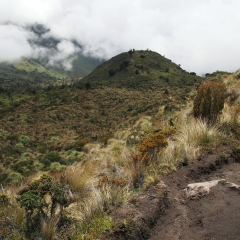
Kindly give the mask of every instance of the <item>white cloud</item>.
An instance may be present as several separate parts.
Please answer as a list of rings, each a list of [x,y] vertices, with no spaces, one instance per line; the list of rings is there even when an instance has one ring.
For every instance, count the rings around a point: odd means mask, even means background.
[[[71,68],[71,63],[73,59],[75,54],[80,51],[80,49],[76,47],[73,43],[66,40],[62,40],[57,46],[58,51],[52,56],[51,55],[49,64],[52,65],[56,65],[60,62],[64,67],[65,69],[70,70]]]
[[[58,46],[59,52],[58,56],[66,57],[67,53],[71,55],[74,48],[69,42],[73,39],[78,40],[84,47],[84,54],[102,58],[109,58],[123,51],[127,51],[131,48],[140,49],[150,49],[164,55],[180,65],[188,71],[194,71],[200,74],[217,70],[236,71],[240,66],[240,49],[239,45],[240,35],[240,19],[239,14],[240,4],[239,0],[173,0],[169,1],[165,0],[116,0],[112,1],[108,0],[41,0],[1,0],[0,9],[4,9],[0,16],[0,22],[11,22],[23,25],[36,22],[44,24],[51,29],[51,34],[62,39],[66,39],[62,46]],[[4,47],[15,49],[18,54],[28,55],[30,50],[27,42],[23,39],[28,37],[25,31],[16,33],[21,39],[20,43],[12,38],[7,45],[6,41],[2,41],[2,32],[0,32],[0,52]]]
[[[20,27],[13,25],[10,24],[6,25],[0,25],[0,50],[1,52],[0,57],[0,61],[9,61],[17,59],[23,56],[30,56],[31,52],[31,48],[27,40],[29,33]]]

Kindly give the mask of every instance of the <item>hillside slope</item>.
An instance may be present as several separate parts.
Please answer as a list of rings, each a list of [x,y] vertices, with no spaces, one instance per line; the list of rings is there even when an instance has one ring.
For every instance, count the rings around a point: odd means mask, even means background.
[[[57,66],[49,65],[49,60],[46,58],[31,59],[23,58],[12,63],[4,62],[0,63],[0,86],[6,90],[17,91],[22,91],[27,88],[33,88],[54,84],[60,84],[66,80],[72,77],[76,77],[81,78],[89,74],[93,69],[99,65],[102,61],[89,57],[86,57],[80,54],[78,54],[76,58],[71,62],[72,68],[68,70],[64,69],[62,65]]]
[[[192,91],[202,80],[200,77],[187,73],[179,68],[176,64],[172,63],[157,53],[146,51],[136,51],[131,55],[128,53],[121,54],[101,65],[88,76],[78,82],[77,86],[69,87],[62,86],[35,91],[20,93],[16,93],[9,95],[5,93],[0,93],[0,114],[1,134],[0,159],[4,162],[1,175],[1,181],[12,181],[9,177],[13,172],[7,169],[18,170],[22,177],[28,176],[31,172],[32,168],[23,170],[13,167],[39,156],[39,149],[44,148],[44,154],[53,151],[59,151],[64,157],[68,149],[77,150],[76,144],[78,140],[84,139],[85,143],[92,141],[90,137],[97,136],[97,141],[106,142],[113,134],[116,130],[128,127],[144,115],[150,115],[161,112],[167,115],[180,110],[193,95]],[[131,62],[127,68],[117,73],[113,76],[109,76],[108,70],[112,68],[117,69],[122,62],[126,57]],[[141,62],[150,74],[141,69],[141,74],[135,74],[136,69],[135,65]],[[21,143],[23,136],[27,137],[28,141],[25,144]],[[24,157],[26,152],[31,154]],[[139,56],[145,55],[143,59]]]
[[[41,90],[10,94],[0,92],[0,163],[0,181],[5,191],[1,196],[6,203],[0,210],[0,229],[3,229],[1,237],[6,239],[18,235],[28,234],[32,239],[50,234],[51,238],[74,239],[157,239],[159,233],[166,239],[176,238],[191,239],[225,237],[231,228],[232,239],[238,239],[237,221],[231,222],[220,218],[221,214],[239,218],[235,204],[227,208],[212,207],[213,195],[222,198],[217,204],[228,205],[230,199],[237,203],[238,199],[237,194],[227,187],[228,182],[236,184],[240,181],[238,175],[240,151],[239,147],[240,131],[240,98],[239,71],[233,74],[218,72],[208,75],[207,80],[224,82],[227,88],[225,106],[216,125],[208,124],[200,119],[195,119],[192,114],[193,102],[197,86],[204,80],[191,73],[186,73],[175,64],[155,53],[149,51],[140,53],[150,56],[145,65],[150,73],[156,71],[154,63],[149,62],[155,57],[161,59],[162,65],[168,64],[163,78],[158,75],[164,72],[157,70],[156,78],[144,78],[144,72],[136,73],[135,65],[129,64],[120,70],[125,57],[130,57],[133,62],[139,60],[136,50],[134,54],[124,53],[117,56],[100,66],[91,74],[73,86],[62,85]],[[55,197],[55,193],[63,194],[65,206],[63,222],[58,221],[59,213],[51,210],[51,204],[43,204],[41,212],[37,211],[38,205],[34,205],[35,201],[29,203],[36,211],[29,216],[28,199],[37,198],[47,194]],[[199,193],[200,199],[192,200],[181,195],[187,184],[202,181],[222,179],[216,189],[206,197]],[[214,235],[214,228],[207,227],[214,215],[218,217],[212,226],[221,229],[226,226],[224,235],[219,231]],[[47,179],[60,188],[60,193],[51,187],[46,191],[42,191]],[[21,203],[25,204],[25,211],[16,200],[16,194],[21,198]],[[47,216],[45,223],[41,221],[40,215]],[[18,221],[28,216],[31,221]],[[201,209],[210,209],[202,214]],[[128,79],[127,71],[133,76]],[[200,213],[195,220],[195,212]],[[228,194],[226,199],[222,192]],[[49,176],[41,175],[47,172]],[[178,71],[182,74],[180,79]]]

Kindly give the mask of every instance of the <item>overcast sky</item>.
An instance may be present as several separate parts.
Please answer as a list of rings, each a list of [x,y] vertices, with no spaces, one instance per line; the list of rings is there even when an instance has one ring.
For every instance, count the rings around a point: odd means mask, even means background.
[[[0,61],[10,61],[23,56],[32,56],[44,53],[45,49],[37,49],[30,46],[28,39],[37,37],[25,27],[36,22],[49,27],[51,32],[45,33],[63,40],[57,46],[58,52],[52,60],[67,58],[75,52],[82,51],[87,55],[91,55],[95,57],[108,59],[122,52],[133,48],[137,50],[144,49],[149,49],[167,57],[187,71],[193,71],[199,74],[221,70],[233,72],[240,68],[240,0],[234,0],[110,0],[0,0]],[[71,43],[71,39],[75,39],[84,46],[84,51],[78,48]]]

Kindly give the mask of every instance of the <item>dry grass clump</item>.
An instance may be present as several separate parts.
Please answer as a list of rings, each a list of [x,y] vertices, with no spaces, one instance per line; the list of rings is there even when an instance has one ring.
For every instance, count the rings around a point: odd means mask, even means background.
[[[98,172],[99,163],[96,161],[86,161],[88,162],[82,164],[76,165],[74,165],[67,169],[64,176],[64,180],[70,186],[73,191],[77,193],[77,196],[81,199],[88,195],[88,187],[92,185],[95,181],[95,177],[97,176]]]
[[[218,137],[219,139],[220,133],[216,125],[209,125],[205,122],[201,120],[196,120],[192,118],[187,121],[181,123],[181,127],[174,137],[174,140],[170,140],[167,147],[163,152],[160,158],[162,158],[162,162],[171,165],[169,166],[175,165],[179,165],[181,163],[187,164],[195,160],[199,156],[201,147],[206,146],[211,144],[216,146],[217,142]]]
[[[24,209],[20,208],[20,207],[16,201],[15,196],[11,193],[7,191],[3,192],[0,192],[0,238],[3,239],[14,239],[18,240],[23,239],[22,237],[24,229],[25,219],[25,214]]]
[[[41,225],[41,231],[42,239],[44,240],[48,240],[55,239],[56,237],[57,228],[57,224],[59,220],[60,219],[51,218],[47,220],[43,219],[42,218]]]

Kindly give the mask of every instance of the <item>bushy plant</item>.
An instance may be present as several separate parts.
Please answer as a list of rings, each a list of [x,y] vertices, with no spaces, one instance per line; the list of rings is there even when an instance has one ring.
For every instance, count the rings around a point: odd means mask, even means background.
[[[48,153],[42,158],[41,163],[42,163],[46,166],[44,167],[48,167],[52,164],[50,163],[56,162],[60,162],[58,163],[64,164],[64,161],[60,155],[56,152],[50,152]]]
[[[148,165],[153,162],[157,160],[157,157],[160,151],[161,152],[168,144],[167,137],[175,132],[176,131],[174,129],[166,130],[166,131],[156,133],[142,140],[141,144],[136,148],[137,152],[133,155],[132,162],[132,183],[134,187],[137,187],[142,184],[143,178],[143,174],[140,170],[140,164],[142,163],[146,165]]]
[[[24,149],[24,145],[22,143],[18,143],[15,145],[15,149],[18,153],[22,153],[22,152]]]
[[[138,147],[138,150],[140,154],[139,158],[140,157],[144,162],[148,163],[151,161],[156,160],[157,156],[157,155],[161,149],[165,148],[168,144],[166,137],[166,135],[169,133],[165,132],[162,132],[164,133],[158,132],[160,133],[156,133],[145,139],[144,139]],[[174,131],[173,129],[172,131]]]
[[[193,113],[195,118],[200,118],[207,121],[208,123],[212,123],[216,121],[218,116],[221,112],[224,106],[224,101],[225,97],[226,89],[225,85],[223,83],[215,82],[208,82],[204,83],[198,88],[197,95],[194,100],[194,102]]]
[[[24,144],[24,145],[30,141],[30,138],[28,136],[22,135],[21,135],[18,140],[23,144]]]
[[[115,75],[116,72],[112,69],[111,68],[108,72],[110,77]]]
[[[74,149],[78,151],[82,151],[84,146],[87,144],[92,142],[92,139],[90,138],[81,138],[77,140],[74,145]]]
[[[65,207],[69,206],[70,201],[67,197],[66,190],[65,186],[54,182],[52,178],[47,175],[43,175],[39,180],[35,180],[29,184],[19,192],[19,196],[17,200],[20,204],[21,207],[25,209],[26,219],[27,231],[30,235],[33,231],[39,230],[40,224],[42,219],[47,220],[54,218],[59,215],[60,220],[63,216],[63,211]],[[59,214],[57,214],[57,209],[59,209]]]

